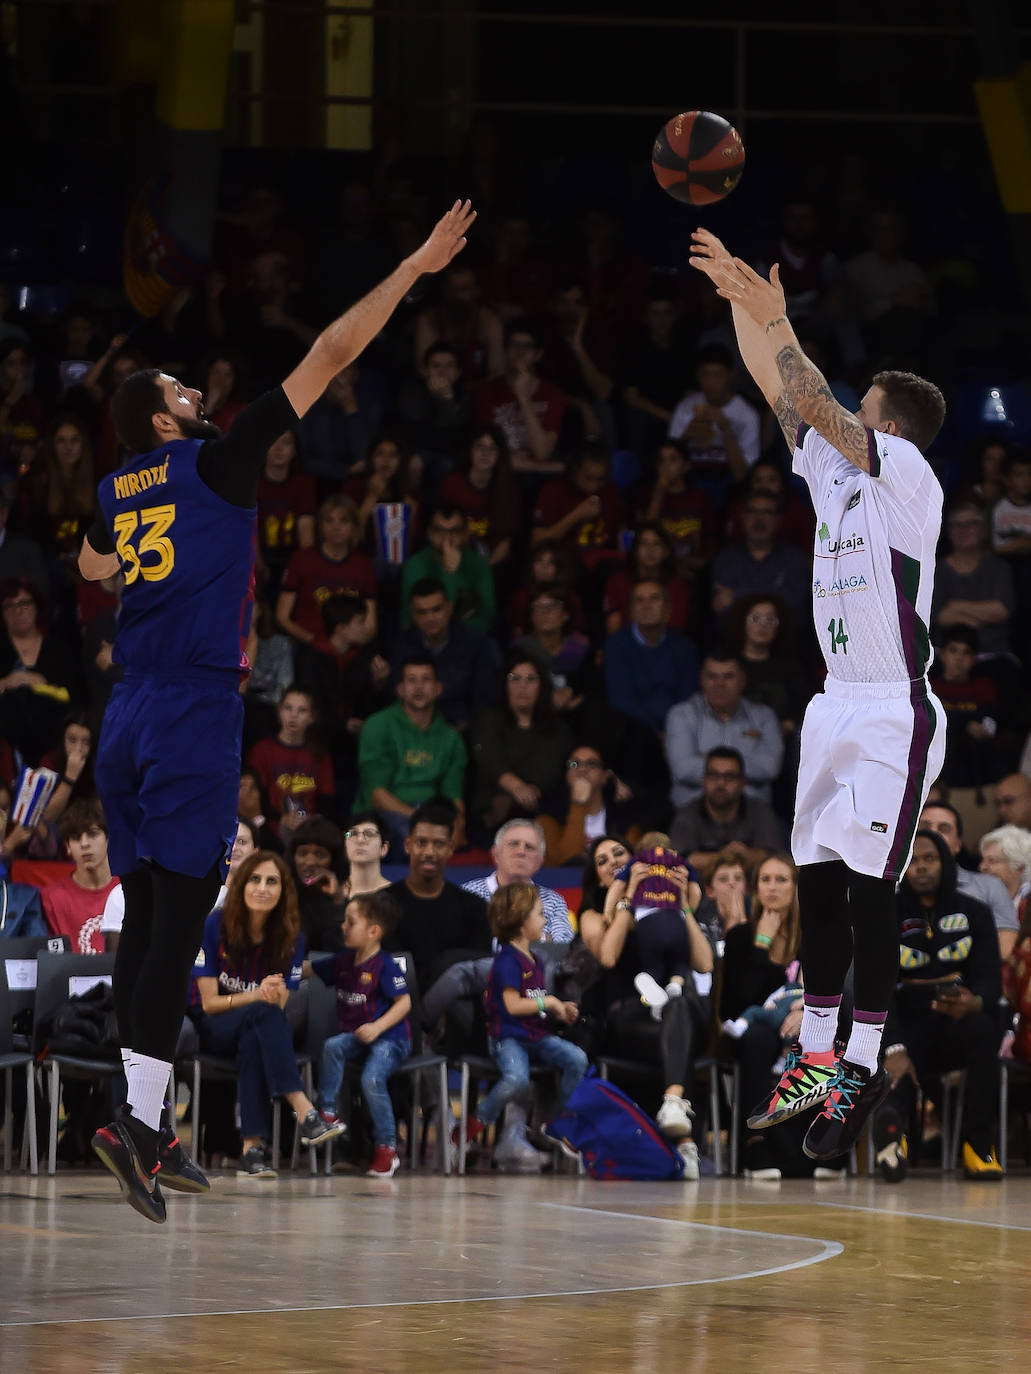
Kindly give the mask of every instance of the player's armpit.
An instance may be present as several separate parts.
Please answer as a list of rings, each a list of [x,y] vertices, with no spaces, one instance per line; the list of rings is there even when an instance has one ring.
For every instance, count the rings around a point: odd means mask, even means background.
[[[100,553],[92,547],[87,536],[83,540],[78,559],[79,571],[85,580],[95,581],[114,576],[121,569],[121,561],[116,553]]]
[[[834,398],[821,372],[810,362],[796,345],[787,345],[777,352],[776,361],[784,389],[782,395],[797,413],[801,421],[813,428],[845,458],[863,471],[870,472],[870,434],[860,421]],[[795,438],[793,434],[788,442],[795,448]]]

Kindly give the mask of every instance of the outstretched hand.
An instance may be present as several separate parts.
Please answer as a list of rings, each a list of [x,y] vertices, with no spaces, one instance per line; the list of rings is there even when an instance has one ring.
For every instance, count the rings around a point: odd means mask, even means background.
[[[732,256],[715,236],[704,230],[698,230],[692,235],[691,264],[711,278],[720,296],[741,307],[755,323],[764,328],[786,318],[786,303],[779,276],[779,266],[774,263],[768,280],[757,273],[743,260]]]
[[[471,201],[457,201],[440,219],[425,242],[412,254],[410,260],[420,273],[436,273],[445,268],[466,245],[466,234],[476,217],[476,213],[471,207]]]

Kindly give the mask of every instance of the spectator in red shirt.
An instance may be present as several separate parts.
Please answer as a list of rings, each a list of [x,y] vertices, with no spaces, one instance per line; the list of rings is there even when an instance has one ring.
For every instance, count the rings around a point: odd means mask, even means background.
[[[11,339],[0,347],[0,455],[6,464],[16,469],[28,466],[32,462],[46,426],[46,413],[42,401],[31,391],[33,367],[33,358],[27,347],[16,339]]]
[[[532,547],[524,568],[521,583],[512,594],[508,607],[508,625],[513,643],[521,638],[530,623],[530,602],[536,588],[559,584],[569,596],[572,616],[571,625],[575,630],[582,630],[586,623],[582,602],[573,587],[578,570],[576,563],[562,544],[554,540],[541,540]]]
[[[518,484],[512,475],[507,442],[503,431],[495,425],[481,425],[475,431],[456,469],[444,478],[440,491],[440,504],[448,506],[457,506],[466,516],[470,542],[495,566],[508,561],[511,556],[513,540],[523,529],[523,510]]]
[[[677,576],[673,546],[659,521],[644,521],[637,527],[625,564],[610,574],[604,587],[604,607],[607,634],[611,635],[628,624],[631,590],[638,581],[658,581],[666,588],[668,611],[667,626],[683,632],[688,622],[689,602],[686,584]]]
[[[413,365],[418,369],[432,343],[443,342],[453,345],[459,356],[463,375],[471,381],[496,376],[503,368],[502,325],[494,311],[482,304],[475,269],[463,263],[453,266],[440,277],[439,299],[420,313],[415,321]]]
[[[600,560],[615,556],[624,519],[622,496],[610,479],[610,459],[603,446],[585,444],[573,457],[566,475],[546,483],[539,493],[533,519],[533,543],[548,539],[559,540],[587,568],[593,568]]]
[[[666,439],[658,448],[655,459],[655,482],[638,489],[635,501],[635,520],[658,520],[672,543],[681,570],[685,575],[696,574],[710,561],[715,551],[718,532],[718,515],[711,496],[691,481],[691,461],[687,448],[678,440]]]
[[[259,479],[257,500],[259,548],[271,575],[271,597],[291,556],[296,550],[313,548],[315,541],[315,516],[317,497],[315,480],[298,464],[298,449],[294,433],[287,429],[267,450],[265,464]]]
[[[422,464],[396,437],[382,433],[373,443],[367,457],[360,466],[360,470],[348,478],[342,490],[354,503],[357,513],[357,531],[368,547],[375,549],[375,533],[372,522],[376,505],[380,503],[406,503],[410,508],[409,549],[414,548],[419,505],[414,493],[421,479]]]
[[[786,541],[809,554],[813,548],[816,523],[811,502],[801,496],[790,487],[779,462],[771,457],[758,460],[750,471],[743,492],[732,500],[727,513],[726,538],[728,542],[744,538],[743,510],[748,498],[756,492],[771,495],[781,504],[780,534]]]
[[[50,934],[67,936],[75,953],[104,953],[104,940],[100,930],[103,911],[108,895],[120,880],[112,876],[108,860],[108,829],[100,804],[95,801],[84,801],[71,804],[60,818],[58,829],[76,869],[72,874],[43,888],[42,902],[46,926]]]
[[[236,357],[227,351],[220,351],[211,355],[201,367],[204,417],[219,428],[223,434],[228,433],[234,420],[247,404],[242,365]]]
[[[315,547],[298,549],[290,558],[276,605],[276,620],[284,631],[304,643],[309,643],[323,632],[321,604],[338,592],[356,592],[364,598],[373,632],[376,625],[376,582],[372,562],[366,554],[355,548],[359,527],[358,513],[352,500],[343,494],[332,494],[323,501],[318,512],[318,541]]]
[[[480,271],[480,284],[484,302],[497,311],[502,322],[523,315],[535,315],[545,309],[550,295],[554,267],[547,255],[539,256],[533,252],[531,224],[529,218],[517,209],[502,215],[495,225],[490,260]]]
[[[584,283],[573,276],[557,281],[549,313],[543,325],[544,351],[540,366],[541,375],[565,392],[569,406],[579,410],[581,437],[596,437],[605,428],[609,438],[614,438],[614,425],[610,404],[614,387],[615,360],[611,334],[589,310]]]
[[[474,400],[474,418],[477,423],[498,425],[506,435],[515,471],[554,472],[560,470],[553,458],[566,407],[566,396],[560,389],[538,376],[537,367],[542,355],[540,336],[533,324],[526,319],[515,319],[505,327],[505,362],[503,374],[481,384],[477,389]]]
[[[329,757],[316,751],[308,741],[317,716],[314,698],[306,689],[292,685],[284,694],[278,708],[279,730],[277,734],[258,741],[247,754],[247,764],[259,775],[271,809],[277,816],[280,831],[291,831],[309,814],[323,811],[332,798],[334,789],[333,772]]]

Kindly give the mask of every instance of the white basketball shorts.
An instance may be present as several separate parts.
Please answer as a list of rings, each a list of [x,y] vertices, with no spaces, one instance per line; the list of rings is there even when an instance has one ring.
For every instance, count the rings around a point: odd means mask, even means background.
[[[828,676],[823,693],[813,698],[805,713],[800,740],[800,762],[791,848],[796,864],[803,865],[841,859],[855,872],[898,880],[909,864],[919,813],[944,763],[947,724],[943,707],[923,680],[897,683],[845,683]]]

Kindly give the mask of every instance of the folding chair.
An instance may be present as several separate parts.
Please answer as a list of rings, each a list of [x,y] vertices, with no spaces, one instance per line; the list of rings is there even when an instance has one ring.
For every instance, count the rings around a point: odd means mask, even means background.
[[[115,958],[114,954],[86,955],[41,951],[37,957],[37,978],[32,1045],[33,1055],[42,1068],[50,1067],[50,1101],[48,1155],[48,1174],[55,1175],[60,1093],[62,1075],[67,1079],[98,1082],[112,1079],[122,1073],[122,1061],[116,1050],[112,1056],[84,1056],[49,1052],[43,1032],[56,1011],[74,992],[72,979],[112,980]]]
[[[408,952],[394,952],[392,956],[404,972],[412,1002],[409,1020],[412,1038],[412,1054],[390,1074],[390,1082],[408,1077],[412,1079],[411,1111],[408,1124],[409,1144],[409,1167],[415,1170],[420,1153],[421,1135],[419,1128],[421,1078],[424,1071],[437,1070],[440,1119],[438,1133],[441,1171],[450,1177],[451,1168],[447,1127],[447,1058],[443,1055],[424,1051],[421,1023],[421,1003],[413,956]],[[337,1032],[335,990],[314,976],[310,981],[309,1000],[309,1032],[308,1049],[313,1059],[320,1060],[324,1041]],[[349,1062],[345,1070],[345,1083],[360,1077],[361,1066]],[[333,1143],[326,1141],[324,1173],[331,1174]],[[317,1173],[316,1151],[311,1150],[311,1171]],[[329,956],[312,954],[312,960]]]
[[[13,1162],[14,1107],[13,1096],[13,1075],[15,1068],[25,1068],[26,1107],[22,1153],[24,1157],[24,1139],[28,1141],[30,1173],[38,1175],[34,1057],[29,1050],[15,1047],[12,1026],[12,997],[7,985],[7,977],[0,977],[0,1067],[4,1074],[5,1107],[4,1130],[4,1171],[11,1172]]]
[[[236,1059],[200,1052],[182,1061],[192,1076],[191,1107],[191,1144],[195,1158],[200,1162],[200,1114],[202,1082],[237,1082]],[[282,1103],[280,1098],[272,1098],[272,1132],[271,1149],[275,1166],[278,1167],[281,1142],[281,1123]],[[296,1058],[305,1093],[311,1099],[314,1094],[311,1057],[305,1052],[298,1052]],[[297,1120],[295,1124],[290,1167],[296,1169],[299,1161],[301,1124]]]
[[[714,1166],[718,1176],[724,1173],[723,1149],[720,1131],[720,1073],[733,1069],[731,1106],[732,1110],[732,1132],[735,1124],[733,1120],[739,1110],[738,1098],[739,1070],[737,1065],[725,1064],[713,1057],[703,1057],[695,1061],[696,1076],[707,1075],[708,1085],[708,1104]],[[657,1082],[661,1077],[661,1072],[655,1064],[609,1056],[600,1056],[595,1062],[600,1077],[607,1080],[611,1077],[646,1078]],[[731,1170],[736,1164],[735,1136],[731,1135]]]

